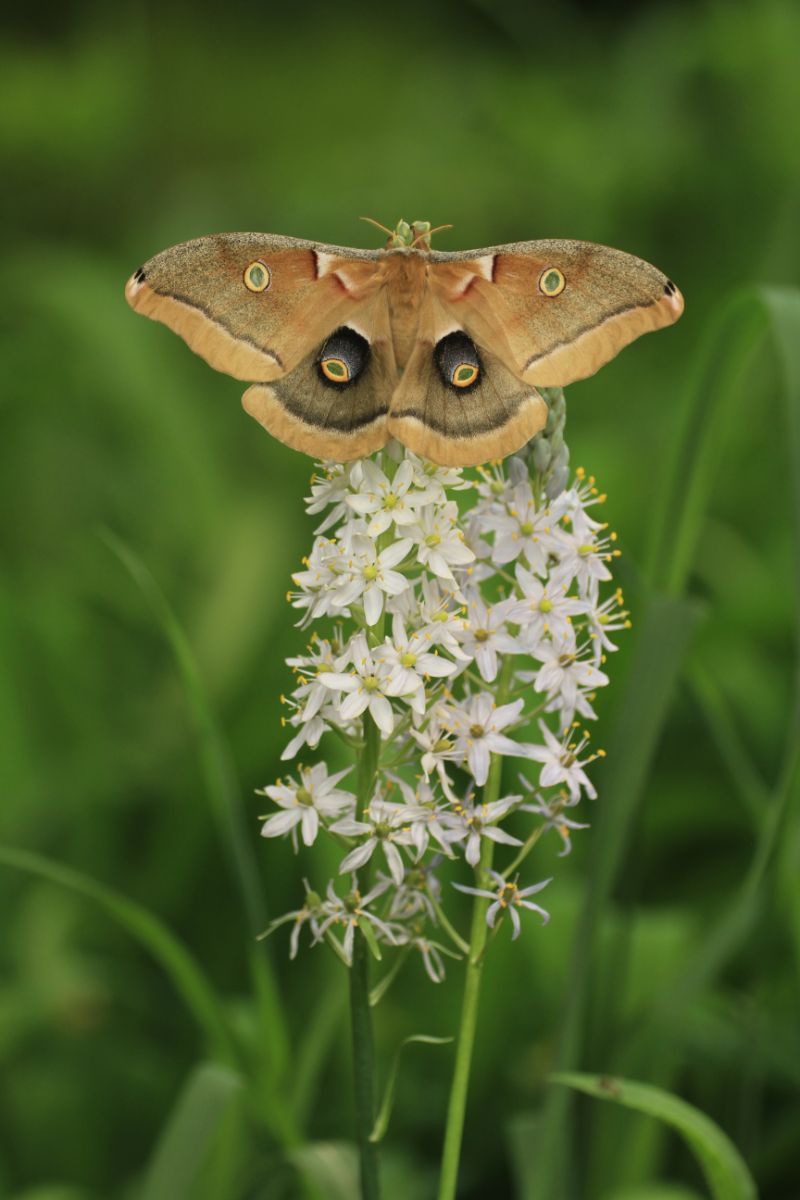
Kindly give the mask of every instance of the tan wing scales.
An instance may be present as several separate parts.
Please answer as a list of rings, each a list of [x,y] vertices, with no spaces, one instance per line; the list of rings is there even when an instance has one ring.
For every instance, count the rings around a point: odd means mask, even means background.
[[[135,272],[126,285],[126,298],[135,311],[167,325],[214,368],[247,382],[275,379],[291,370],[381,284],[376,253],[351,251],[262,233],[218,234],[184,243],[156,255]],[[245,274],[251,264],[261,264],[267,271],[265,288],[253,292],[245,283]]]
[[[474,346],[435,297],[427,297],[420,316],[420,335],[392,400],[388,422],[389,434],[411,449],[438,464],[448,466],[470,466],[503,457],[519,449],[545,425],[548,412],[546,403],[535,390],[515,377],[495,354],[481,347],[473,362]],[[450,381],[460,357],[465,357],[477,372],[473,382],[460,388]],[[442,347],[463,337],[463,356],[455,351],[448,366],[441,363]]]
[[[347,461],[370,454],[382,447],[388,439],[387,420],[390,399],[398,380],[390,329],[385,291],[380,291],[375,298],[352,312],[339,336],[345,346],[350,342],[366,355],[363,366],[351,383],[339,384],[327,378],[322,368],[326,346],[334,356],[336,334],[308,356],[287,375],[268,384],[255,384],[244,393],[243,402],[245,410],[276,438],[295,449],[324,460]]]
[[[675,323],[683,311],[683,298],[674,284],[661,271],[635,256],[608,247],[568,240],[544,240],[447,255],[432,253],[431,282],[440,299],[480,346],[489,346],[523,381],[540,386],[563,386],[592,374],[641,334]],[[561,274],[564,286],[557,294],[547,295],[541,286],[551,270]]]

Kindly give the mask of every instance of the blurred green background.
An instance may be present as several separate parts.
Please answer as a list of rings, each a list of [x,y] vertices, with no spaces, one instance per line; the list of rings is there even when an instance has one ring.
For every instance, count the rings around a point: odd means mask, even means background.
[[[800,276],[800,6],[782,0],[730,3],[331,5],[147,5],[22,6],[6,18],[0,53],[3,230],[0,443],[0,616],[1,842],[78,870],[153,913],[188,949],[211,986],[200,1000],[170,944],[154,959],[137,910],[117,914],[7,854],[0,867],[0,1196],[36,1200],[346,1197],[352,1111],[343,971],[322,948],[289,963],[282,933],[253,953],[259,889],[241,885],[249,851],[269,915],[297,906],[300,874],[328,878],[324,851],[295,860],[286,846],[259,842],[255,790],[278,774],[283,656],[303,643],[283,594],[313,529],[302,509],[311,463],[268,438],[240,408],[241,385],[211,371],[166,329],[136,318],[122,301],[123,282],[139,263],[170,244],[219,230],[264,230],[348,245],[379,244],[358,216],[454,223],[435,243],[445,250],[557,235],[609,243],[653,261],[679,283],[688,304],[678,327],[636,344],[568,395],[571,458],[597,474],[624,551],[620,572],[636,628],[615,660],[598,736],[610,751],[591,823],[570,859],[556,861],[557,841],[540,842],[531,871],[557,876],[547,895],[553,923],[513,944],[499,937],[486,978],[463,1165],[463,1198],[513,1195],[524,1200],[682,1200],[707,1193],[694,1162],[678,1138],[645,1118],[545,1087],[555,1064],[626,1075],[669,1088],[706,1111],[737,1143],[768,1200],[800,1196],[799,866],[795,517],[800,451],[787,432],[785,378],[748,324],[756,302],[725,316],[729,295],[753,282],[793,286]],[[404,1061],[386,1152],[387,1196],[428,1197],[433,1188],[452,1052],[416,1046]],[[414,1031],[447,1036],[457,1023],[458,964],[440,988],[412,970],[377,1009],[378,1055],[384,1074],[398,1040]],[[187,1139],[198,1178],[172,1179],[163,1130],[190,1087],[171,1140]],[[179,668],[144,563],[186,635]],[[247,1067],[242,1087],[213,1028],[217,1003]],[[244,809],[238,856],[226,853],[225,804],[236,792]],[[131,550],[139,584],[99,534],[104,529]],[[210,1056],[229,1066],[196,1070]]]

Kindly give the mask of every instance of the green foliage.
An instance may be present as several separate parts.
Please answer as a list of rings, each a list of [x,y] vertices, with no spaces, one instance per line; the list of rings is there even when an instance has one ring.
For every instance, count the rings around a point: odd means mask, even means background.
[[[446,1044],[453,1040],[449,1038],[441,1038],[418,1034],[409,1036],[403,1039],[392,1060],[384,1088],[383,1096],[376,1118],[375,1125],[370,1137],[370,1141],[377,1142],[384,1138],[389,1125],[393,1105],[398,1073],[400,1066],[402,1051],[408,1045],[414,1043],[421,1043],[431,1045],[439,1045]]]
[[[188,1200],[197,1194],[197,1184],[209,1171],[209,1157],[212,1152],[213,1143],[241,1090],[242,1080],[230,1070],[211,1064],[204,1064],[196,1068],[183,1091],[160,1139],[140,1192],[140,1200],[172,1200],[179,1196]],[[225,1185],[217,1176],[219,1187],[216,1195],[231,1195],[232,1183],[230,1177]]]
[[[308,1200],[353,1194],[352,1105],[343,969],[321,946],[288,963],[284,933],[256,944],[259,928],[302,900],[300,876],[331,873],[320,848],[292,855],[258,841],[259,788],[280,772],[282,659],[303,644],[283,595],[312,529],[301,508],[311,464],[268,439],[239,408],[240,385],[211,371],[169,333],[130,314],[121,287],[136,264],[171,243],[220,229],[263,229],[347,244],[381,244],[357,216],[455,223],[434,240],[441,250],[539,236],[579,236],[640,253],[675,277],[688,302],[679,326],[634,345],[594,378],[567,391],[571,459],[597,474],[624,551],[620,564],[635,630],[613,661],[596,741],[609,751],[588,830],[563,861],[555,833],[536,845],[531,879],[553,874],[550,926],[493,942],[482,995],[461,1179],[462,1200],[503,1193],[528,1200],[684,1200],[705,1190],[692,1156],[665,1125],[545,1084],[554,1068],[631,1077],[681,1097],[728,1132],[767,1200],[798,1193],[800,890],[798,607],[800,571],[800,227],[797,222],[800,11],[788,0],[634,6],[476,4],[406,6],[398,43],[395,14],[313,4],[299,13],[230,5],[212,17],[196,7],[89,6],[16,12],[0,41],[0,152],[8,245],[0,261],[4,314],[0,348],[0,726],[3,732],[0,879],[0,1196],[20,1200],[131,1200],[184,1164],[201,1175],[171,1188],[199,1200]],[[452,1051],[437,1048],[404,1055],[396,1079],[384,1178],[386,1198],[433,1194]],[[420,1026],[444,1039],[457,1027],[461,963],[435,988],[419,968],[404,970],[375,1010],[379,1075],[386,1080],[395,1048]],[[207,1142],[208,1157],[186,1155],[193,1139]]]
[[[699,1110],[661,1089],[618,1078],[588,1076],[574,1073],[560,1073],[550,1077],[553,1083],[567,1085],[596,1098],[605,1099],[657,1118],[679,1131],[695,1153],[715,1200],[755,1200],[756,1192],[752,1178],[736,1148],[722,1131]]]

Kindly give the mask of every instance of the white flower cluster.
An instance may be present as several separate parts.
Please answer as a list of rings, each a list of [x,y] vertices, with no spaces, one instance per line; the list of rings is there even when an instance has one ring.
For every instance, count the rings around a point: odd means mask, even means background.
[[[326,939],[348,964],[356,925],[372,944],[418,951],[432,980],[444,978],[444,955],[459,955],[465,945],[444,913],[438,873],[446,860],[464,859],[474,870],[475,894],[492,899],[486,917],[494,930],[508,911],[514,938],[520,931],[518,908],[548,914],[528,898],[550,881],[518,887],[517,871],[542,832],[555,828],[567,854],[571,831],[587,827],[565,815],[583,796],[596,797],[585,767],[593,760],[579,722],[594,719],[594,692],[608,682],[604,667],[613,632],[629,624],[619,590],[601,598],[616,551],[613,536],[594,514],[604,499],[581,470],[570,487],[548,499],[548,476],[535,468],[536,456],[512,458],[467,478],[462,471],[441,469],[394,445],[371,459],[323,467],[312,483],[308,513],[325,514],[289,595],[303,628],[319,622],[305,654],[287,660],[295,675],[295,688],[285,700],[292,736],[282,756],[286,761],[317,747],[324,733],[340,738],[356,757],[358,769],[330,774],[324,762],[302,767],[263,791],[277,807],[262,826],[264,837],[287,835],[309,847],[322,832],[340,846],[341,895],[334,880],[320,894],[307,885],[304,906],[272,923],[268,931],[292,921],[291,955],[297,952],[300,930],[307,923],[313,943]],[[501,796],[492,756],[510,756],[540,765],[535,783],[523,777],[520,794]],[[486,841],[516,848],[505,872],[487,870]],[[475,500],[462,516],[454,493]]]

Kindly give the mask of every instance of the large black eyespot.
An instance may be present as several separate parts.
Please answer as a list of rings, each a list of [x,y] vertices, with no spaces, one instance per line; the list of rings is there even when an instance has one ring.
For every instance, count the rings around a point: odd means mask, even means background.
[[[478,352],[472,340],[462,330],[447,335],[438,342],[434,350],[434,358],[443,381],[447,385],[461,392],[472,390],[480,381],[482,366]]]
[[[322,347],[317,358],[318,370],[320,381],[327,386],[344,387],[354,382],[362,372],[367,364],[370,356],[370,344],[364,337],[348,327],[344,326],[336,330],[327,340]]]

